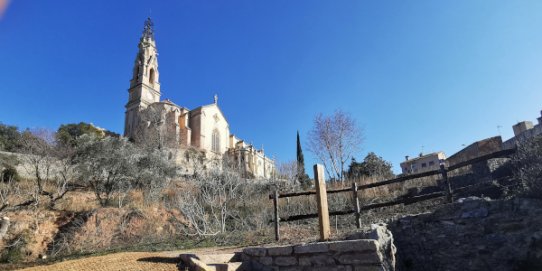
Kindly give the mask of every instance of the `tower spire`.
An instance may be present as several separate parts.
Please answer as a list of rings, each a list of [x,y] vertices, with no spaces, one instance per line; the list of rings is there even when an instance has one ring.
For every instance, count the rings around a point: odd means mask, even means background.
[[[148,107],[149,105],[160,101],[161,94],[160,89],[158,65],[158,56],[154,34],[153,23],[150,17],[145,20],[143,32],[138,45],[138,52],[135,57],[130,84],[128,102],[126,105],[125,136],[133,138],[136,129],[140,119],[140,111]]]
[[[147,39],[148,38],[154,41],[154,25],[150,17],[148,17],[145,22],[143,31],[142,36],[143,39]]]

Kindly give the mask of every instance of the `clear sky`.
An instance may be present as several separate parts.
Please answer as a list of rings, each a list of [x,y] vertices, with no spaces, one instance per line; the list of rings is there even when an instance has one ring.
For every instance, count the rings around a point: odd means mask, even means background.
[[[157,1],[32,1],[12,0],[0,20],[0,122],[26,128],[44,127],[55,129],[61,124],[85,121],[122,134],[130,77],[144,20],[151,13],[155,25],[162,96],[188,108],[211,103],[215,92],[233,133],[259,147],[263,144],[267,154],[282,162],[295,159],[296,130],[300,130],[304,148],[306,135],[317,113],[331,114],[337,108],[350,113],[364,130],[365,140],[362,151],[355,155],[360,161],[370,150],[392,162],[396,172],[405,155],[441,150],[450,155],[461,149],[464,144],[499,134],[498,125],[505,140],[513,135],[511,126],[521,120],[536,121],[542,107],[542,1],[432,1],[187,1],[183,0]],[[305,147],[307,169],[316,162]]]

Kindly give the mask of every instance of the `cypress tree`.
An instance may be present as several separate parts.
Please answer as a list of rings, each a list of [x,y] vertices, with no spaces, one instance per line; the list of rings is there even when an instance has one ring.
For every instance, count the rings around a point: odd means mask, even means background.
[[[299,131],[297,131],[297,179],[303,188],[306,188],[310,186],[310,179],[306,173],[305,172],[304,158],[300,141]]]

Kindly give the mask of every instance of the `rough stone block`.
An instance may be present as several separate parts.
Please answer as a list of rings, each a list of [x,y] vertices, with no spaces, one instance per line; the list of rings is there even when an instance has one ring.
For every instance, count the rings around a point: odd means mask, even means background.
[[[315,271],[352,271],[352,267],[350,266],[337,266],[333,265],[333,266],[312,267],[312,268],[306,270]]]
[[[377,251],[377,242],[376,240],[366,239],[360,239],[362,240],[358,240],[338,241],[329,243],[329,249],[333,251],[345,252],[356,251]]]
[[[331,266],[336,264],[336,263],[332,256],[324,254],[320,254],[320,255],[307,256],[303,256],[299,258],[299,265],[304,266],[326,266],[330,265]]]
[[[311,262],[310,257],[299,257],[298,261],[300,266],[311,266]]]
[[[278,267],[274,266],[266,266],[254,261],[251,261],[249,266],[241,266],[243,267],[239,270],[261,271],[278,271],[279,269]]]
[[[246,262],[247,262],[253,259],[254,258],[250,256],[245,253],[241,253],[241,261]]]
[[[263,265],[269,266],[273,264],[273,258],[271,257],[260,257],[256,259],[258,260],[257,261]]]
[[[381,264],[383,259],[380,253],[375,252],[373,253],[361,254],[357,253],[339,254],[334,258],[340,262],[338,263],[345,264]]]
[[[296,257],[286,256],[282,256],[280,257],[276,257],[274,261],[275,265],[280,266],[291,266],[299,264]]]
[[[259,257],[266,256],[266,252],[267,250],[266,248],[255,247],[251,248],[245,248],[242,252],[250,256],[255,256]]]
[[[368,265],[356,265],[355,267],[354,265],[353,271],[385,271],[385,270],[382,266]]]
[[[474,218],[487,217],[489,212],[488,213],[488,209],[484,207],[481,208],[467,211],[466,211],[461,214],[461,218]]]
[[[311,244],[299,245],[294,247],[294,253],[297,254],[316,253],[328,252],[329,251],[327,243],[313,243],[315,244]]]
[[[292,254],[293,248],[292,246],[285,246],[283,247],[277,247],[269,248],[267,249],[268,253],[268,255],[273,256],[287,256]]]

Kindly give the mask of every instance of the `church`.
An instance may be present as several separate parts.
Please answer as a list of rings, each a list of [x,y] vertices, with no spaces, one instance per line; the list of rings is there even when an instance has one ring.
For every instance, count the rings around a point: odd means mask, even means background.
[[[258,149],[235,136],[230,132],[229,125],[218,104],[218,96],[214,95],[214,101],[210,104],[201,106],[191,110],[178,105],[167,99],[161,100],[157,51],[152,21],[149,17],[145,22],[143,32],[138,45],[138,52],[135,59],[132,75],[130,82],[128,103],[126,104],[124,136],[138,142],[156,141],[158,147],[166,147],[181,150],[194,149],[200,151],[207,160],[215,159],[232,161],[248,178],[271,178],[275,173],[275,161],[266,156],[263,149]]]

